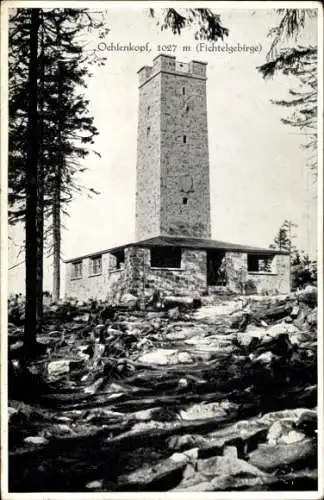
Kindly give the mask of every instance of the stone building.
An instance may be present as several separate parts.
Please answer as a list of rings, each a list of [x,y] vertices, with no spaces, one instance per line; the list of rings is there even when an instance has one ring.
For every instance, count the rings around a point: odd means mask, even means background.
[[[216,291],[225,287],[236,292],[248,291],[258,293],[288,293],[290,288],[289,254],[283,252],[211,240],[209,165],[206,91],[206,63],[197,61],[182,63],[172,56],[158,55],[153,61],[153,66],[145,66],[139,70],[139,102],[137,144],[136,187],[136,230],[135,241],[126,245],[67,260],[66,287],[66,296],[84,299],[94,298],[103,299],[116,303],[124,293],[130,293],[139,297],[149,296],[155,289],[162,293],[179,295],[191,293],[204,294]]]

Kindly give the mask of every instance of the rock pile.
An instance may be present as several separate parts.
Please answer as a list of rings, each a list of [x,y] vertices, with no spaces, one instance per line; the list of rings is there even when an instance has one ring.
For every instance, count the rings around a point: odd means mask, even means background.
[[[173,491],[304,490],[317,488],[317,451],[316,289],[308,288],[288,297],[231,297],[196,308],[197,303],[182,308],[174,303],[162,310],[140,311],[127,308],[119,309],[93,302],[88,304],[66,303],[47,307],[44,332],[38,340],[45,348],[37,358],[27,361],[22,356],[22,330],[21,317],[9,310],[9,475],[10,491]]]

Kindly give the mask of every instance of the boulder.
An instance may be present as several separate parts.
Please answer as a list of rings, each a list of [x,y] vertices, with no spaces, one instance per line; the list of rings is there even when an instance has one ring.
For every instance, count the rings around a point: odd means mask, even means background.
[[[177,352],[175,349],[156,349],[158,350],[148,352],[139,357],[138,360],[141,364],[142,363],[150,365],[153,364],[161,365],[176,364],[177,362],[176,356]]]
[[[159,407],[155,407],[153,408],[149,408],[144,410],[140,410],[131,414],[131,416],[135,417],[137,421],[148,421],[153,420],[156,413],[160,411],[162,409]]]
[[[263,353],[255,358],[254,361],[259,362],[265,364],[270,364],[274,357],[274,355],[271,351],[267,351]]]
[[[314,459],[316,456],[316,439],[305,439],[291,444],[277,444],[275,445],[263,444],[249,454],[249,462],[260,469],[266,471],[272,471],[281,467],[285,467],[303,461]]]
[[[300,309],[299,305],[295,305],[292,310],[290,314],[291,318],[297,318],[300,311]]]
[[[267,436],[268,443],[271,445],[275,445],[280,439],[283,435],[287,435],[293,428],[293,421],[290,419],[282,419],[274,422],[270,427]]]
[[[48,440],[45,438],[41,436],[29,436],[24,439],[24,442],[28,444],[37,445],[43,445],[48,443]]]
[[[52,378],[57,377],[69,372],[70,370],[70,360],[68,359],[62,359],[60,360],[52,361],[48,364],[47,369],[48,375]]]
[[[13,421],[15,416],[19,413],[17,409],[14,408],[9,406],[8,409],[8,419],[9,423]]]
[[[174,308],[178,307],[181,309],[195,309],[200,307],[201,305],[201,299],[197,297],[191,296],[165,296],[163,300],[163,304],[164,308],[168,310]]]
[[[305,288],[296,292],[297,299],[299,303],[304,303],[314,307],[317,303],[317,289],[315,286],[311,285],[307,285]]]
[[[188,352],[184,351],[183,352],[179,352],[178,357],[178,362],[182,364],[186,364],[194,362],[193,361],[191,356]]]
[[[201,459],[197,461],[196,468],[197,472],[203,474],[207,478],[212,478],[216,476],[223,476],[246,475],[259,477],[263,477],[265,474],[258,468],[244,460],[239,459],[233,455],[227,456],[218,456],[205,459]]]
[[[300,414],[295,424],[296,429],[300,430],[301,431],[306,434],[306,435],[311,437],[316,436],[317,432],[318,424],[317,419],[317,415],[316,411],[312,410],[305,410],[304,412]]]
[[[92,490],[97,489],[101,489],[103,486],[103,480],[95,480],[86,484],[86,489]]]
[[[171,459],[170,458],[160,461],[159,463],[152,466],[146,465],[128,474],[122,475],[118,477],[118,484],[130,488],[143,489],[151,491],[165,491],[166,489],[170,489],[176,486],[181,479],[183,471],[189,459],[181,454],[177,454],[182,456]]]
[[[252,348],[259,344],[260,342],[260,333],[250,332],[245,331],[247,332],[238,332],[237,334],[236,341],[239,346],[245,348]]]
[[[293,324],[284,322],[280,322],[280,323],[269,326],[266,332],[268,336],[272,337],[273,338],[278,336],[279,335],[286,333],[290,335],[297,333],[300,330]]]
[[[168,313],[168,317],[170,320],[177,321],[180,317],[180,312],[178,307],[173,308],[169,309],[167,315]]]
[[[119,305],[125,307],[132,309],[132,308],[136,308],[138,305],[138,297],[135,296],[129,293],[125,293],[127,294],[123,294],[121,298],[120,297]]]
[[[247,325],[251,314],[245,311],[238,311],[240,312],[233,313],[230,318],[230,327],[236,329],[236,328],[240,331],[245,331]]]
[[[310,327],[315,328],[316,328],[317,324],[317,307],[316,307],[308,314],[306,320]]]
[[[180,417],[184,420],[200,420],[218,417],[222,417],[227,415],[229,411],[237,409],[237,405],[226,400],[222,401],[223,402],[203,403],[195,404],[185,410],[180,410]]]
[[[205,446],[209,443],[208,439],[207,439],[202,436],[198,434],[186,434],[184,435],[178,435],[172,436],[167,440],[168,447],[172,450],[181,451],[188,448],[195,448]]]
[[[290,444],[302,441],[306,438],[305,434],[301,432],[294,430],[292,430],[286,434],[283,434],[278,440],[279,443]]]

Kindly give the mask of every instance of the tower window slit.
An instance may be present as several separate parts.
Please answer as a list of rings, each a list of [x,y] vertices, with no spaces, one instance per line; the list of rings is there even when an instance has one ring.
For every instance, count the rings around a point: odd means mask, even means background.
[[[187,137],[185,134],[183,137],[183,143],[186,143],[187,141]]]

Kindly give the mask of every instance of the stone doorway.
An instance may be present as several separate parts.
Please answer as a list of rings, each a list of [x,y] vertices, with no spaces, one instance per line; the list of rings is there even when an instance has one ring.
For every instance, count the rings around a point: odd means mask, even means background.
[[[226,286],[227,282],[226,272],[225,257],[225,251],[217,250],[207,250],[207,286]]]

